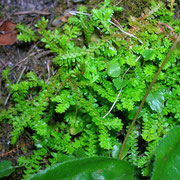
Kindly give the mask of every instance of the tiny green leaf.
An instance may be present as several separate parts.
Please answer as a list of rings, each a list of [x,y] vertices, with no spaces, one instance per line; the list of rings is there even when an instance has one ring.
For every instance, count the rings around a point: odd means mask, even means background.
[[[72,136],[77,134],[82,131],[82,128],[80,127],[70,127],[69,131],[70,129],[70,133]]]
[[[11,165],[11,161],[5,160],[1,162],[0,163],[0,178],[7,176],[9,176],[13,171],[14,173],[15,168]]]
[[[150,92],[148,96],[147,97],[146,102],[148,103],[152,110],[156,111],[156,112],[160,113],[164,107],[164,101],[165,101],[163,92],[159,91],[154,91],[156,92]]]
[[[152,49],[148,49],[150,50],[145,50],[142,54],[144,58],[144,60],[150,60],[154,57],[155,53],[156,52]]]
[[[122,80],[121,78],[117,78],[113,80],[114,85],[116,88],[118,90],[125,87],[129,82],[129,80]]]
[[[180,126],[176,126],[178,127],[173,128],[161,141],[160,143],[155,150],[155,157],[156,157],[155,161],[154,172],[152,178],[152,180],[176,180],[180,179],[180,136]]]
[[[111,63],[107,69],[107,72],[109,76],[114,77],[118,77],[120,74],[120,67],[119,63],[112,63],[112,65]]]

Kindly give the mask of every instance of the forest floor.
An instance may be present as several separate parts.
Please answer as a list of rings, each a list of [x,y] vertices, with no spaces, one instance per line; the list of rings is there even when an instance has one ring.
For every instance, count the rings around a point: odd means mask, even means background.
[[[84,5],[93,8],[97,6],[99,2],[97,1],[83,1],[73,0],[75,1],[67,0],[53,0],[55,1],[43,0],[39,1],[33,0],[16,0],[8,1],[0,0],[0,22],[4,21],[9,20],[16,24],[20,23],[25,24],[32,27],[44,16],[49,19],[49,24],[53,26],[57,26],[61,27],[69,11],[76,10],[79,6]],[[0,108],[8,108],[10,96],[7,86],[3,81],[2,76],[2,72],[8,67],[10,68],[10,72],[9,77],[12,83],[16,83],[22,80],[25,74],[30,71],[35,71],[40,77],[47,72],[47,64],[51,65],[53,56],[49,55],[47,56],[45,51],[37,58],[38,49],[36,49],[36,44],[30,43],[24,43],[17,40],[15,44],[9,45],[0,46]],[[15,164],[20,156],[27,155],[31,153],[34,147],[31,143],[31,133],[27,130],[22,134],[15,145],[10,144],[12,125],[7,123],[1,122],[0,125],[0,161],[7,160],[11,160]],[[23,170],[24,169],[20,168],[8,177],[4,177],[3,180],[21,179]],[[26,145],[20,148],[17,147],[24,145]]]
[[[44,16],[49,19],[49,28],[57,27],[61,27],[67,20],[68,14],[69,11],[76,10],[79,6],[84,5],[90,9],[98,7],[98,4],[102,1],[98,0],[56,0],[52,1],[46,0],[11,0],[13,1],[0,0],[0,22],[3,21],[10,20],[16,24],[21,23],[33,27],[36,22]],[[41,77],[48,72],[48,69],[52,64],[53,55],[48,51],[41,51],[41,49],[37,49],[36,44],[32,43],[23,43],[17,40],[15,44],[9,45],[0,46],[0,108],[8,108],[9,98],[10,100],[10,95],[6,84],[4,84],[2,77],[2,73],[8,66],[10,69],[10,78],[12,83],[17,83],[23,79],[23,75],[30,71],[34,71],[40,77]],[[15,163],[20,156],[30,154],[34,148],[33,144],[28,144],[31,140],[31,132],[26,130],[20,137],[15,145],[10,145],[10,133],[13,125],[7,123],[1,122],[0,125],[0,161],[5,160],[10,160]],[[21,179],[21,175],[23,170],[20,167],[19,170],[14,172],[11,176],[4,178],[4,180]],[[131,10],[129,6],[124,6],[125,10],[121,16],[118,16],[120,20],[125,21],[126,12]],[[116,0],[118,1],[114,1],[116,4],[121,6],[121,1]],[[15,149],[18,147],[23,145],[27,145],[21,148]],[[138,13],[134,11],[134,15],[138,15]],[[179,9],[177,9],[177,18],[178,16]],[[148,7],[148,2],[144,4]],[[143,10],[139,9],[139,13]],[[131,0],[131,4],[133,1]]]

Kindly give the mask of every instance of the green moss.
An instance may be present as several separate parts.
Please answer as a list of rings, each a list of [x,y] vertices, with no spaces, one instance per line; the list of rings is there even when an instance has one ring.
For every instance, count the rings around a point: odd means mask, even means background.
[[[128,0],[124,1],[120,1],[122,2],[118,5],[122,7],[123,7],[123,11],[121,12],[115,13],[115,17],[121,22],[123,22],[127,21],[127,20],[130,16],[137,17],[141,16],[141,15],[145,10],[145,9],[150,7],[150,1],[148,0],[135,0],[137,1],[131,0]],[[117,0],[113,3],[115,4],[119,2],[118,0]]]

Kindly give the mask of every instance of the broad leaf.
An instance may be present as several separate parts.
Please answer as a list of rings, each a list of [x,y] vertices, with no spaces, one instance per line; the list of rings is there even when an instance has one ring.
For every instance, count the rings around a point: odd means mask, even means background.
[[[111,63],[107,69],[107,72],[109,76],[114,77],[118,77],[120,74],[120,67],[119,63],[112,63],[112,65]]]
[[[155,52],[154,50],[150,49],[149,50],[145,50],[142,54],[142,55],[144,58],[144,60],[150,60],[154,58]]]
[[[14,173],[15,168],[11,165],[11,161],[5,160],[1,162],[0,163],[0,178],[4,177],[5,176],[9,176],[13,171]]]
[[[116,143],[113,147],[112,153],[112,157],[118,159],[119,158],[119,154],[122,146],[122,143]],[[130,147],[129,142],[128,144],[129,141],[126,142],[128,143],[126,143],[122,154],[122,158],[120,159],[124,159],[124,158],[127,154]]]
[[[104,179],[111,180],[116,179],[127,180],[131,180],[133,179],[134,171],[133,167],[128,163],[125,161],[115,159],[106,157],[90,157],[86,158],[82,158],[65,162],[57,164],[53,166],[52,167],[42,171],[41,172],[30,177],[31,180],[76,180],[74,179],[83,180],[91,180]]]
[[[173,128],[161,141],[160,143],[155,150],[155,157],[156,157],[155,161],[154,172],[152,178],[152,180],[179,180],[180,178],[180,126],[176,126],[178,127]]]
[[[148,103],[152,110],[156,111],[156,112],[160,113],[164,107],[164,100],[165,102],[164,97],[164,93],[160,91],[156,91],[154,92],[150,92],[146,99],[147,104]]]
[[[135,106],[137,107],[134,107],[134,109],[128,112],[128,119],[133,120],[139,108],[139,106]],[[142,117],[142,116],[145,112],[144,108],[143,110],[142,108],[138,116],[138,118]]]
[[[129,82],[129,80],[122,80],[121,78],[117,78],[113,80],[113,83],[117,90],[118,90],[125,87]]]

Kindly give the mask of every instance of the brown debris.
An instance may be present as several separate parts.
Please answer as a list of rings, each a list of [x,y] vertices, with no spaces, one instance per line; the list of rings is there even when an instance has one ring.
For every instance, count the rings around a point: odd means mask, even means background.
[[[15,43],[17,39],[17,31],[15,29],[16,24],[13,22],[9,20],[2,21],[1,19],[0,24],[0,45],[11,45]]]

